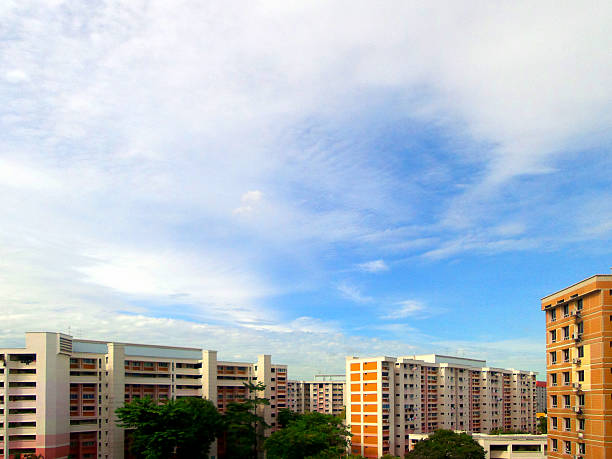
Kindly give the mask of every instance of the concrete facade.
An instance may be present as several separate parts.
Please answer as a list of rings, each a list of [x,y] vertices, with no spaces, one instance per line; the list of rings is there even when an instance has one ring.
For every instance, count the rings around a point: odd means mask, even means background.
[[[545,381],[537,381],[536,384],[536,401],[537,399],[536,408],[537,413],[546,413],[547,407],[546,403],[547,395],[546,397],[547,392],[546,388],[547,388]]]
[[[244,400],[248,394],[242,383],[264,382],[267,388],[258,396],[269,398],[271,403],[263,409],[262,414],[272,430],[276,429],[276,417],[279,410],[287,407],[287,366],[272,364],[270,355],[260,355],[256,363],[217,361],[217,351],[188,348],[83,340],[59,333],[27,333],[25,348],[0,350],[0,458],[7,459],[18,453],[33,453],[42,455],[47,459],[62,459],[72,455],[78,458],[122,459],[125,455],[124,431],[116,424],[115,409],[136,398],[149,397],[159,401],[184,397],[201,397],[211,400],[222,413],[230,402]],[[210,452],[212,458],[217,455],[216,450]]]
[[[345,404],[344,398],[346,385],[345,381],[289,381],[288,386],[289,399],[288,401],[290,410],[300,413],[311,412],[318,412],[337,416],[341,414]]]
[[[547,368],[547,403],[549,444],[548,449],[550,458],[579,458],[600,459],[612,457],[612,275],[595,275],[543,298],[541,306],[546,316]]]
[[[510,369],[488,368],[485,361],[430,354],[398,358],[382,356],[369,358],[347,357],[346,362],[347,386],[347,420],[353,433],[351,451],[371,459],[387,454],[402,456],[409,450],[409,439],[411,435],[433,432],[438,429],[462,430],[474,433],[487,433],[494,429],[509,430],[519,430],[535,433],[536,427],[535,373]]]

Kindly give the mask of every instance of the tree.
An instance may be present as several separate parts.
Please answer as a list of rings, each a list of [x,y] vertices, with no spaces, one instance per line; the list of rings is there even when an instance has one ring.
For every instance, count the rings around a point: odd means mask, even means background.
[[[538,420],[537,430],[539,434],[547,434],[547,417],[545,416],[541,416]]]
[[[417,443],[412,451],[408,453],[405,457],[411,459],[485,459],[485,451],[470,435],[463,433],[458,434],[449,430],[438,430],[427,439]]]
[[[280,410],[279,410],[277,418],[278,425],[282,428],[285,428],[292,421],[297,420],[301,415],[289,409],[285,408]]]
[[[265,428],[270,427],[266,423],[263,416],[263,408],[270,403],[267,399],[258,397],[256,393],[265,390],[265,385],[261,382],[256,385],[249,383],[243,383],[249,392],[250,397],[243,402],[228,403],[223,419],[226,443],[226,458],[235,458],[254,459],[263,455],[263,448],[264,432]]]
[[[134,429],[131,433],[133,441],[131,451],[138,456],[146,459],[187,458],[207,458],[210,445],[219,433],[221,429],[221,417],[216,408],[210,401],[200,398],[192,397],[175,400],[169,400],[161,405],[149,398],[137,399],[116,410],[121,427]]]
[[[340,418],[330,415],[315,412],[311,412],[302,415],[298,415],[296,419],[290,421],[285,428],[275,432],[266,440],[265,447],[268,459],[302,459],[306,458],[333,459],[345,457],[351,435]]]

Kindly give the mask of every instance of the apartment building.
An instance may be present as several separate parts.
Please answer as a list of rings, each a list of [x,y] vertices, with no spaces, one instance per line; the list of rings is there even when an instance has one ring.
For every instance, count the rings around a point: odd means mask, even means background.
[[[42,455],[47,459],[66,458],[70,455],[79,458],[123,459],[126,455],[126,443],[123,429],[118,426],[114,413],[117,408],[136,398],[149,397],[159,401],[184,397],[201,397],[211,400],[223,412],[229,402],[244,400],[248,395],[242,382],[265,383],[265,391],[257,395],[270,399],[271,404],[265,407],[263,414],[267,423],[275,429],[278,410],[287,407],[287,366],[272,364],[270,355],[260,355],[256,363],[229,362],[217,360],[217,351],[194,348],[170,347],[76,339],[61,333],[37,332],[26,333],[25,348],[0,349],[0,458],[8,459],[19,453],[33,453]],[[217,457],[216,449],[210,452],[212,458]]]
[[[547,400],[546,393],[546,381],[536,381],[536,409],[537,413],[546,413],[547,406],[546,404]]]
[[[299,413],[312,412],[318,412],[337,416],[341,414],[344,408],[345,381],[323,381],[314,379],[314,381],[288,381],[288,403],[291,410]]]
[[[542,299],[541,307],[546,315],[547,355],[547,367],[548,453],[550,458],[579,458],[600,459],[612,457],[612,275],[595,275],[547,296]]]
[[[410,450],[410,435],[433,432],[438,429],[460,430],[472,433],[487,433],[495,429],[507,430],[512,429],[535,433],[536,425],[535,409],[536,405],[535,389],[536,373],[510,369],[488,368],[485,361],[431,354],[396,358],[383,356],[367,358],[347,357],[346,362],[347,386],[347,420],[353,433],[351,451],[368,458],[376,458],[386,454],[401,456]]]

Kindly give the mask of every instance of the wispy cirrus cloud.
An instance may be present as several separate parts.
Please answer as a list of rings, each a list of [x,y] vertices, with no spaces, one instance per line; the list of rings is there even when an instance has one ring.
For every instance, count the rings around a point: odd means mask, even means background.
[[[269,345],[280,350],[288,338],[279,329],[342,331],[342,326],[298,308],[269,306],[279,295],[307,284],[313,297],[322,292],[358,303],[375,303],[389,287],[396,298],[408,298],[403,281],[369,286],[367,295],[353,284],[328,282],[334,273],[357,269],[378,274],[375,281],[403,272],[396,259],[419,259],[434,263],[468,254],[482,256],[566,247],[581,241],[606,241],[612,236],[608,207],[600,197],[608,192],[612,115],[610,4],[509,3],[502,5],[390,2],[380,5],[325,2],[227,5],[154,0],[122,3],[108,0],[95,3],[7,1],[0,4],[0,212],[0,298],[24,319],[11,322],[15,328],[28,327],[28,317],[87,325],[88,314],[72,315],[66,305],[80,305],[84,311],[107,310],[107,334],[126,320],[122,309],[141,314],[157,331],[142,329],[138,339],[157,339],[166,325],[176,326],[176,340],[189,326],[172,320],[181,308],[206,329],[227,309],[227,319],[249,318],[251,322],[227,335],[242,344],[241,330],[277,326]],[[432,308],[409,303],[395,305],[396,319],[421,317]],[[576,208],[587,208],[578,225],[560,224],[559,215],[571,215]],[[581,180],[572,180],[565,171],[586,170]],[[345,336],[327,341],[331,345],[352,340]],[[205,340],[207,335],[193,332],[190,339]]]
[[[359,287],[356,286],[347,282],[342,282],[337,285],[337,289],[344,298],[357,303],[367,303],[373,301],[372,297],[363,294]]]
[[[387,271],[389,270],[389,267],[382,258],[377,260],[374,260],[358,264],[357,267],[359,270],[372,273]]]
[[[385,311],[381,314],[380,318],[384,320],[394,320],[410,318],[419,319],[424,319],[443,312],[443,309],[429,306],[421,301],[409,299],[397,302],[385,309]]]

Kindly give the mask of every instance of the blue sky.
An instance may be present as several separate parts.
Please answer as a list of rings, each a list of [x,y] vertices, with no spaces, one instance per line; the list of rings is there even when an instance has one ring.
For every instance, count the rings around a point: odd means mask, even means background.
[[[26,330],[71,330],[76,336],[212,348],[224,359],[254,359],[258,353],[272,353],[274,361],[290,364],[291,377],[310,378],[317,372],[342,372],[345,355],[404,355],[434,351],[487,359],[491,365],[544,371],[544,321],[538,298],[594,273],[609,272],[612,248],[612,155],[612,70],[609,2],[505,2],[387,2],[383,4],[331,2],[75,2],[55,0],[35,5],[23,0],[0,4],[0,307],[3,311],[3,339],[17,345]]]

